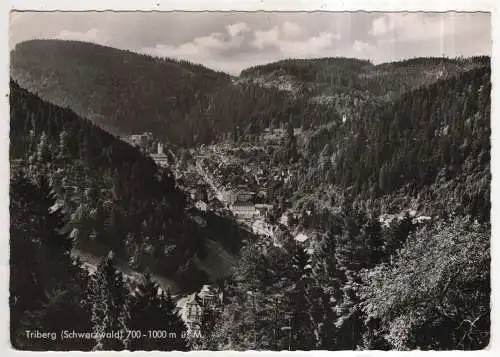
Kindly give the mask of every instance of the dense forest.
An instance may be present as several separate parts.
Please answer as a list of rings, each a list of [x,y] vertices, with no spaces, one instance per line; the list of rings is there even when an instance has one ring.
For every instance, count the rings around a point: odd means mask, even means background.
[[[296,242],[286,230],[279,238],[283,248],[276,247],[268,241],[252,243],[242,249],[240,261],[231,279],[227,281],[227,305],[211,338],[212,348],[290,350],[331,349],[476,349],[485,347],[489,343],[490,267],[490,92],[491,88],[489,63],[482,58],[481,65],[406,93],[389,102],[365,107],[356,119],[334,122],[297,138],[289,128],[281,145],[269,158],[269,166],[280,167],[292,173],[292,179],[270,191],[275,202],[294,201],[298,227],[315,231],[313,243],[308,246]],[[387,222],[381,221],[378,215],[391,213],[400,217]],[[425,215],[420,220],[409,214],[411,210]]]
[[[464,72],[489,63],[489,58],[485,57],[458,58],[454,59],[448,58],[428,58],[424,57],[376,65],[366,60],[335,57],[337,58],[303,59],[289,59],[253,67],[243,70],[241,74],[241,78],[289,76],[293,82],[300,83],[307,86],[306,92],[310,95],[329,94],[340,92],[352,92],[360,94],[367,92],[374,96],[386,99],[391,99],[415,89],[433,83],[437,80],[451,77],[458,73]]]
[[[490,92],[491,88],[489,67],[482,67],[418,89],[384,105],[370,108],[360,113],[360,118],[317,130],[304,140],[302,155],[303,159],[298,166],[304,180],[297,183],[301,189],[311,193],[311,182],[316,183],[313,187],[335,185],[352,200],[358,200],[361,205],[368,204],[385,212],[408,208],[408,197],[418,199],[413,208],[428,214],[451,214],[470,215],[484,222],[489,221],[490,201]]]
[[[286,240],[285,250],[265,243],[248,245],[242,252],[241,260],[231,280],[227,282],[227,304],[210,338],[211,348],[245,350],[250,349],[289,350],[416,349],[476,349],[485,347],[489,341],[490,262],[489,251],[490,230],[463,217],[457,217],[427,226],[420,226],[407,217],[388,226],[381,226],[379,221],[347,207],[331,225],[328,234],[317,239],[314,253],[309,252],[291,239]]]
[[[62,208],[54,209],[57,200],[46,178],[42,176],[36,184],[20,170],[11,180],[10,189],[10,275],[10,333],[12,346],[18,349],[35,351],[100,350],[104,349],[123,350],[187,350],[188,342],[185,335],[186,327],[176,311],[175,306],[168,292],[159,294],[157,286],[146,273],[139,284],[132,286],[128,284],[117,270],[113,256],[105,257],[91,276],[82,268],[80,262],[71,258],[71,250],[74,242],[64,230],[65,220]],[[155,329],[167,329],[176,333],[176,338],[167,339],[131,338],[127,331],[147,331]],[[122,335],[108,336],[104,335],[122,330],[127,332]],[[42,337],[35,334],[42,328],[46,335]]]
[[[11,54],[12,77],[22,86],[48,101],[64,107],[69,107],[77,113],[116,135],[138,133],[150,131],[177,146],[183,147],[218,141],[227,132],[237,136],[243,133],[257,133],[270,126],[292,121],[294,125],[308,128],[334,121],[344,114],[357,118],[364,107],[371,107],[379,101],[390,100],[415,89],[486,64],[489,60],[483,57],[462,59],[424,58],[374,66],[368,61],[346,58],[331,58],[307,60],[286,60],[247,69],[236,80],[228,75],[189,62],[154,57],[78,41],[34,40],[18,44]],[[281,88],[282,84],[292,87],[293,94]]]
[[[176,275],[179,282],[196,284],[198,274],[203,279],[202,272],[198,272],[190,259],[195,255],[203,256],[203,232],[185,211],[186,196],[178,187],[170,170],[157,168],[153,161],[131,146],[117,139],[90,122],[79,117],[71,111],[45,102],[11,82],[11,120],[10,149],[11,161],[15,163],[14,170],[21,170],[35,183],[44,180],[48,182],[57,200],[54,208],[60,208],[66,222],[64,230],[74,241],[75,248],[101,256],[111,250],[116,254],[116,258],[139,270],[149,269],[153,272],[168,276]],[[191,280],[183,279],[184,274],[190,274]]]
[[[12,77],[23,87],[37,94],[44,99],[64,107],[70,107],[79,115],[89,119],[116,135],[139,133],[152,131],[159,137],[165,137],[176,143],[187,137],[187,125],[197,126],[196,122],[190,113],[193,108],[203,103],[207,95],[231,83],[229,75],[183,61],[168,60],[83,42],[51,40],[35,40],[20,43],[11,54]],[[191,144],[193,138],[185,139],[187,144]]]

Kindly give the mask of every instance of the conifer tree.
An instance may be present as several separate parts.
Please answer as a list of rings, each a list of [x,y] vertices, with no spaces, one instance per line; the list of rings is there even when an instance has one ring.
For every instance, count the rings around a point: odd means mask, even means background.
[[[177,312],[169,292],[165,293],[160,291],[158,284],[151,280],[150,275],[145,275],[139,285],[135,288],[130,305],[130,312],[128,324],[128,328],[132,331],[141,331],[143,337],[131,339],[130,350],[138,350],[183,351],[187,350],[186,327]]]
[[[113,254],[111,252],[99,265],[97,270],[89,282],[89,289],[87,293],[87,302],[91,307],[92,332],[96,333],[96,338],[94,350],[122,350],[128,348],[127,332],[127,322],[129,318],[128,296],[129,292],[122,275],[115,267]],[[107,338],[105,334],[124,330],[124,335],[117,338]]]
[[[291,272],[292,288],[289,294],[291,302],[291,323],[290,321],[291,335],[290,348],[293,350],[310,350],[315,347],[317,340],[317,327],[314,320],[311,315],[312,306],[309,295],[312,283],[311,278],[312,270],[311,263],[311,259],[309,255],[302,246],[297,245],[291,258]]]
[[[40,163],[45,163],[50,161],[51,157],[51,153],[48,140],[49,140],[45,131],[41,134],[39,141],[36,153],[37,161]]]
[[[90,329],[88,311],[81,304],[85,282],[81,275],[80,269],[70,258],[71,242],[60,230],[62,223],[62,217],[58,211],[53,209],[54,201],[46,180],[43,175],[39,187],[32,184],[21,172],[11,182],[11,269],[10,292],[11,320],[11,341],[15,347],[23,349],[59,350],[78,349],[88,350],[90,347],[85,340],[60,340],[60,331],[69,329],[86,333]],[[55,333],[54,339],[34,339],[26,337],[26,330],[41,329]]]

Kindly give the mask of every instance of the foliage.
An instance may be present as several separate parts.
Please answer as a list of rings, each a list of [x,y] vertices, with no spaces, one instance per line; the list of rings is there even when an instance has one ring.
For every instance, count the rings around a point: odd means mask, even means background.
[[[11,111],[10,154],[12,160],[20,160],[27,167],[29,176],[35,180],[42,176],[46,177],[58,206],[67,223],[64,228],[75,240],[75,247],[102,256],[112,249],[118,260],[130,263],[139,270],[147,268],[166,274],[172,274],[193,255],[203,250],[202,235],[197,225],[185,214],[186,195],[177,187],[172,172],[158,169],[152,160],[142,155],[139,151],[71,112],[43,101],[11,82]]]
[[[11,179],[10,228],[10,296],[9,300],[10,310],[10,329],[12,346],[19,349],[40,350],[67,350],[73,347],[84,349],[90,348],[88,341],[82,340],[75,341],[61,340],[59,334],[41,339],[28,336],[25,331],[37,331],[55,333],[66,329],[82,332],[88,331],[90,323],[87,307],[80,304],[87,281],[80,268],[70,257],[71,242],[66,234],[59,232],[63,223],[60,212],[53,209],[55,201],[47,187],[46,181],[42,179],[38,185],[31,183],[21,171]]]
[[[157,137],[168,138],[173,142],[189,144],[200,135],[202,126],[206,126],[205,117],[195,117],[196,109],[190,110],[201,104],[205,109],[208,102],[205,97],[219,88],[230,84],[229,75],[187,62],[159,58],[84,42],[52,40],[34,40],[21,43],[11,52],[12,75],[22,86],[38,94],[43,98],[64,107],[70,107],[80,115],[89,119],[117,135],[154,131]],[[196,123],[188,123],[187,118],[196,119]]]
[[[145,275],[142,282],[134,289],[134,297],[131,303],[129,320],[127,326],[132,331],[141,331],[141,337],[132,339],[130,346],[130,350],[144,350],[149,351],[154,350],[169,351],[173,350],[182,351],[187,349],[186,332],[186,327],[177,312],[175,305],[169,292],[166,293],[159,290],[159,286],[147,275]],[[157,335],[150,335],[154,333]]]
[[[396,262],[391,265],[383,264],[365,272],[362,276],[366,286],[362,288],[361,297],[366,300],[362,305],[363,311],[370,317],[380,319],[387,340],[397,349],[483,349],[489,342],[490,257],[489,252],[490,229],[472,225],[457,217],[452,221],[419,230],[403,247]]]

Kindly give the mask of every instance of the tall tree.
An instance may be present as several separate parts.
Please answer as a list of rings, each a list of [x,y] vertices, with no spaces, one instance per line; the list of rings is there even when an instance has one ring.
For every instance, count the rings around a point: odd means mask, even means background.
[[[11,311],[11,341],[14,346],[21,349],[54,350],[82,349],[87,351],[91,346],[84,340],[60,340],[60,333],[64,330],[87,332],[90,327],[89,313],[85,306],[80,303],[83,299],[83,289],[87,282],[79,266],[70,258],[71,242],[66,234],[61,233],[62,217],[58,211],[54,209],[54,201],[46,181],[42,176],[40,186],[33,185],[21,171],[11,181],[11,203],[10,207],[11,227],[10,247],[11,251],[10,303]],[[27,335],[26,331],[34,331],[40,329],[51,333],[50,338],[44,339],[33,338]]]
[[[128,327],[132,333],[141,332],[141,337],[131,339],[130,346],[130,350],[138,350],[183,351],[187,351],[187,329],[177,312],[169,292],[165,293],[160,291],[158,284],[151,280],[150,275],[145,275],[139,285],[135,288],[130,305],[130,313],[128,323]]]
[[[122,274],[115,267],[113,254],[110,252],[109,256],[102,260],[93,276],[91,278],[87,295],[87,302],[91,307],[92,331],[95,335],[95,343],[94,350],[122,350],[128,348],[128,333],[127,322],[129,318],[129,291],[126,286]],[[117,336],[116,333],[123,333]]]

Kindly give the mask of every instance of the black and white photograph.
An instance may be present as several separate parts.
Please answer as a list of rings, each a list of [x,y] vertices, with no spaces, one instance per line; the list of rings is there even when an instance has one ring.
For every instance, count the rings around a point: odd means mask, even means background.
[[[9,163],[9,316],[10,349],[29,351],[376,351],[487,350],[491,339],[490,278],[491,96],[492,16],[489,12],[443,11],[26,11],[12,10],[9,15]]]

